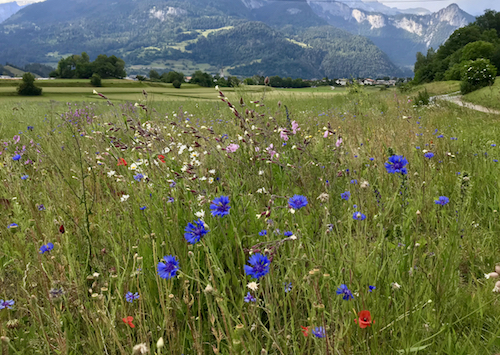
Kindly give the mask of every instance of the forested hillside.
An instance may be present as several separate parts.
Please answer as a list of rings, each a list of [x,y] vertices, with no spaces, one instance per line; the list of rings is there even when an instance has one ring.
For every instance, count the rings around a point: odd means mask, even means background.
[[[306,2],[295,4],[291,10],[285,3],[268,4],[277,11],[265,13],[260,9],[247,8],[241,1],[231,0],[216,1],[208,0],[164,1],[156,0],[141,1],[131,0],[114,1],[110,0],[48,0],[24,8],[0,26],[0,62],[14,62],[20,65],[37,62],[55,66],[60,58],[85,52],[93,59],[103,53],[123,58],[128,65],[150,66],[154,65],[168,67],[167,63],[187,61],[215,73],[222,69],[233,75],[274,75],[306,78],[368,76],[403,76],[409,74],[399,70],[370,40],[332,27],[310,27],[325,25],[326,21],[315,15]],[[251,20],[256,18],[265,19],[268,24]]]

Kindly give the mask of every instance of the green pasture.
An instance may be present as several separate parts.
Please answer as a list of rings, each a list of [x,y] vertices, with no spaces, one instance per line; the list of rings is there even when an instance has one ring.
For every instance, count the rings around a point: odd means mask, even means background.
[[[500,81],[498,76],[494,84],[494,85],[486,87],[463,96],[463,100],[479,105],[498,110],[500,110]]]

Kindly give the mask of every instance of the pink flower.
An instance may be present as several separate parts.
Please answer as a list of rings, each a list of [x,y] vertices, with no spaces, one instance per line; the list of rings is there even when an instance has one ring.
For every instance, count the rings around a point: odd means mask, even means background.
[[[280,135],[280,136],[283,140],[288,141],[289,138],[287,134],[286,130],[281,130]]]
[[[255,151],[258,152],[260,151],[260,148],[259,147],[255,147]]]
[[[326,132],[325,130],[323,137],[326,138],[328,137],[329,133],[328,129]]]
[[[232,143],[230,144],[226,147],[226,151],[232,153],[234,153],[239,147],[239,145],[237,144]]]
[[[343,141],[341,137],[336,141],[336,147],[340,147],[340,145],[341,145]]]
[[[275,149],[274,151],[273,148],[273,144],[270,144],[269,147],[266,148],[266,150],[271,156],[272,159],[273,157],[276,153]]]
[[[17,143],[20,141],[20,136],[19,135],[15,135],[13,138],[13,140],[16,144]]]
[[[298,133],[296,132],[300,130],[298,123],[294,120],[294,122],[293,120],[291,124],[293,133],[294,134]]]

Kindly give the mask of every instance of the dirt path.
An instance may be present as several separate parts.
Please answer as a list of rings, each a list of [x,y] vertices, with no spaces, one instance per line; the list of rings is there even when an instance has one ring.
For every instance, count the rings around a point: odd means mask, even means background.
[[[431,97],[430,101],[439,100],[443,100],[451,102],[460,106],[481,112],[493,114],[500,114],[500,111],[499,111],[492,109],[487,108],[483,106],[477,105],[467,102],[463,101],[461,95],[456,95],[460,92],[455,92],[457,93],[446,94],[448,95],[442,95]]]

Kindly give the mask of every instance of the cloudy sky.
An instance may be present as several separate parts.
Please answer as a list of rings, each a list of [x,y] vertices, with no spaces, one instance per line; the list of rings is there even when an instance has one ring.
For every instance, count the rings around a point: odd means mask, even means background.
[[[471,14],[476,15],[483,14],[485,9],[492,9],[500,12],[500,0],[428,0],[416,1],[402,0],[398,1],[394,0],[379,0],[379,2],[391,7],[395,7],[403,9],[405,8],[422,7],[432,11],[437,11],[453,3],[458,4],[462,9]]]

